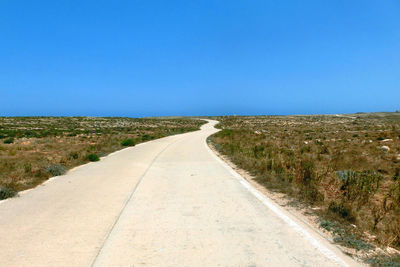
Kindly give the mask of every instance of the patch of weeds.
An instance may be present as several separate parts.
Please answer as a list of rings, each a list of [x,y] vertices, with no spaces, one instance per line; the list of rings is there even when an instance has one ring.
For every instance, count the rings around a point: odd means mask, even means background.
[[[372,245],[362,240],[357,238],[353,235],[349,234],[347,234],[341,233],[343,234],[336,235],[333,240],[335,242],[344,246],[356,249],[357,251],[362,250],[367,251],[374,248]]]
[[[323,218],[320,222],[320,227],[321,227],[327,230],[328,231],[332,232],[339,228],[338,223],[327,220],[323,220]]]
[[[334,235],[333,241],[343,246],[356,249],[357,251],[362,250],[366,251],[370,250],[374,248],[374,246],[358,238],[341,227],[341,226],[338,222],[328,221],[330,220],[321,219],[320,223],[320,227],[325,229],[330,232]]]
[[[385,255],[381,254],[383,255],[377,255],[370,257],[366,259],[365,260],[366,263],[372,266],[394,267],[400,267],[400,255]]]
[[[154,139],[154,137],[147,134],[143,134],[145,135],[142,135],[141,139],[143,142],[146,141]]]
[[[89,154],[87,157],[89,161],[94,162],[99,161],[100,159],[98,155],[96,154]]]
[[[51,176],[58,176],[62,175],[66,173],[66,170],[62,165],[56,164],[54,165],[49,166],[46,170]]]
[[[135,146],[135,142],[134,140],[129,138],[130,139],[124,139],[121,143],[122,146]]]
[[[12,144],[14,142],[14,138],[8,138],[4,140],[3,143],[6,144]]]
[[[1,200],[13,197],[17,195],[17,192],[9,188],[5,187],[0,187],[0,200]]]

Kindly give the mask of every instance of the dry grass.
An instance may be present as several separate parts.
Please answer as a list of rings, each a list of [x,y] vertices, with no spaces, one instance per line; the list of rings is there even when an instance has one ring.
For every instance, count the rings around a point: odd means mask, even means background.
[[[258,182],[273,190],[279,190],[305,203],[321,207],[320,215],[327,220],[339,222],[343,225],[357,225],[348,228],[352,235],[356,235],[376,244],[400,247],[400,113],[376,113],[366,114],[320,116],[267,116],[245,117],[218,117],[222,131],[214,135],[211,140],[220,152],[230,157],[233,162],[257,177]],[[344,237],[340,235],[342,242]]]
[[[50,177],[55,175],[62,174],[62,168],[68,169],[91,161],[95,157],[90,155],[103,156],[109,153],[123,148],[122,142],[128,140],[130,145],[166,136],[196,130],[204,121],[188,119],[149,119],[115,118],[65,117],[0,117],[0,187],[5,192],[18,191],[34,187]],[[13,196],[8,193],[1,195],[8,196]]]

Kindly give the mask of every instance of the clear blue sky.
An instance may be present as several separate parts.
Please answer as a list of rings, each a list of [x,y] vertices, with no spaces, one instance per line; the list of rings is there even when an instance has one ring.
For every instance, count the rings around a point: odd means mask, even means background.
[[[0,115],[79,115],[112,116],[201,115],[344,113],[362,111],[392,111],[400,109],[400,1],[343,0],[325,1],[319,0],[289,1],[275,0],[211,1],[207,0],[157,1],[146,0],[136,1],[62,1],[0,0]]]

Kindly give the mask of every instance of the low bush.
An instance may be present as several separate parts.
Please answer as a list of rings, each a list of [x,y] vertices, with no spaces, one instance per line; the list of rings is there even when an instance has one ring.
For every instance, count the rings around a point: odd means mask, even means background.
[[[13,197],[17,195],[17,192],[9,188],[5,187],[0,187],[0,200],[1,200]]]
[[[14,138],[8,138],[4,140],[3,143],[6,144],[10,144],[14,142]]]
[[[133,139],[129,138],[130,139],[124,139],[121,143],[122,146],[135,146],[136,143],[135,142]]]
[[[142,136],[141,139],[143,142],[154,139],[154,137],[147,134],[146,134]]]
[[[96,154],[89,154],[87,157],[89,161],[94,162],[99,161],[100,159],[98,155]]]
[[[334,222],[327,220],[321,220],[320,223],[320,227],[321,227],[327,230],[328,231],[332,232],[336,229],[338,228],[338,224],[335,222]]]
[[[66,173],[66,169],[61,165],[57,164],[55,164],[50,166],[45,170],[52,176],[58,176],[62,175]]]
[[[347,234],[345,235],[337,235],[337,236],[333,238],[334,242],[335,242],[344,246],[356,249],[357,251],[362,250],[367,251],[374,248],[372,245],[352,235]]]

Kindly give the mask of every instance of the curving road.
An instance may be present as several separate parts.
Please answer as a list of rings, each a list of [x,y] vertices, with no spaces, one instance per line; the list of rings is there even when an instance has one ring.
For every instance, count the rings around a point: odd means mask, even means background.
[[[209,135],[216,132],[215,121],[209,121],[200,131],[163,138],[122,150],[105,157],[99,162],[83,165],[32,190],[22,193],[20,197],[0,202],[0,266],[347,266],[357,264],[313,231],[260,194],[209,150],[205,141]]]

